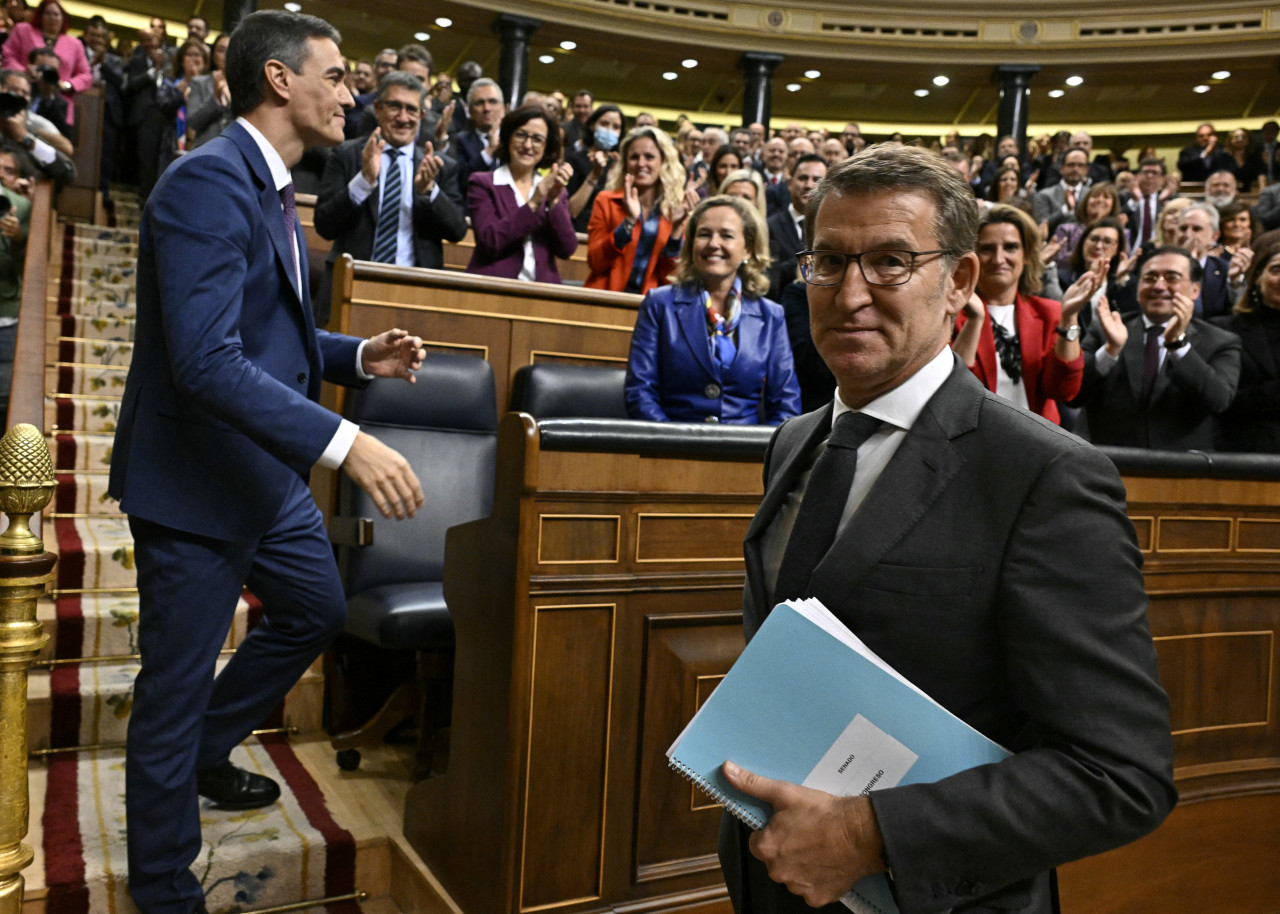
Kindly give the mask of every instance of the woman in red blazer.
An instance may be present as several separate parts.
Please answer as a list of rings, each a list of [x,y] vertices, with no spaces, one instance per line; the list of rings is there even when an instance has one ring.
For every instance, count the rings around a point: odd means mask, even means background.
[[[585,284],[589,288],[642,293],[663,284],[677,267],[687,214],[698,201],[696,192],[684,190],[685,172],[676,149],[663,131],[650,127],[633,128],[621,145],[618,163],[610,176],[608,188],[596,196],[588,229],[588,260],[591,272]]]
[[[543,282],[561,283],[555,258],[569,258],[578,245],[571,218],[566,187],[573,168],[561,160],[560,128],[540,105],[529,105],[510,112],[501,121],[497,170],[472,172],[467,190],[467,201],[476,243],[467,272]],[[547,168],[545,175],[539,178],[537,168]]]
[[[1058,424],[1060,420],[1056,400],[1071,400],[1080,390],[1084,362],[1079,340],[1078,314],[1106,275],[1090,269],[1066,291],[1062,303],[1033,295],[1040,290],[1043,267],[1039,230],[1030,217],[1013,207],[995,206],[981,217],[976,249],[981,265],[977,291],[956,319],[956,332],[953,348],[988,389]]]

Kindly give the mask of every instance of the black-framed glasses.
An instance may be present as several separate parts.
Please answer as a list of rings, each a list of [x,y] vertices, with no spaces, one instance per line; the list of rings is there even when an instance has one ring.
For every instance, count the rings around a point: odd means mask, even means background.
[[[919,258],[935,255],[953,255],[959,252],[948,249],[927,251],[879,250],[851,254],[839,251],[823,250],[806,250],[799,253],[797,258],[803,280],[810,285],[827,286],[838,285],[843,281],[850,260],[857,262],[863,277],[868,284],[879,286],[893,286],[905,284],[912,278]]]
[[[1176,272],[1170,271],[1165,272],[1150,271],[1142,273],[1139,278],[1141,283],[1147,285],[1155,285],[1157,282],[1164,281],[1166,285],[1172,287],[1188,280],[1188,277]]]
[[[523,130],[519,130],[513,133],[512,138],[517,145],[527,143],[536,148],[540,148],[544,146],[547,140],[546,135],[534,134]]]

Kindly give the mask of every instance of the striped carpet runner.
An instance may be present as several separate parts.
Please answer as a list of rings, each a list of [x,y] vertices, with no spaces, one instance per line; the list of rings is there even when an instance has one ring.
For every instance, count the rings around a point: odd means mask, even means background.
[[[54,664],[48,677],[48,747],[100,747],[48,754],[46,799],[42,820],[48,914],[129,914],[136,911],[126,892],[123,748],[138,663],[135,656],[138,609],[132,543],[126,520],[106,493],[114,427],[132,351],[137,231],[124,194],[118,194],[115,227],[65,225],[60,252],[51,257],[51,276],[58,276],[55,317],[50,320],[52,362],[46,373],[46,421],[59,484],[45,516],[46,546],[59,554],[55,590],[41,614],[53,639]],[[206,847],[194,867],[205,888],[208,910],[225,914],[353,891],[356,850],[350,834],[328,812],[322,793],[282,736],[263,736],[236,749],[234,762],[277,779],[283,799],[268,809],[234,813],[202,809]],[[227,637],[226,650],[233,649],[253,623],[259,608],[246,592]],[[329,905],[331,912],[356,912],[354,901]]]

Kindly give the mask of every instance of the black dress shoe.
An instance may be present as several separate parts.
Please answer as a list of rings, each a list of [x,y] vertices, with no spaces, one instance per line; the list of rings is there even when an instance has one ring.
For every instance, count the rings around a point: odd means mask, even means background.
[[[198,793],[213,802],[215,808],[233,811],[261,808],[273,804],[280,797],[280,788],[273,779],[238,768],[228,761],[221,766],[197,772]]]

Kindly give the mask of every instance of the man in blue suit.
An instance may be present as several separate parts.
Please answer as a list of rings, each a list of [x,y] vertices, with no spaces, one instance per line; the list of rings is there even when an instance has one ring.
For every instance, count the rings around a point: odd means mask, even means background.
[[[345,601],[320,514],[307,488],[312,466],[342,467],[388,516],[412,516],[424,497],[405,459],[317,403],[321,379],[357,385],[374,376],[412,378],[423,357],[420,339],[394,329],[367,341],[315,330],[305,278],[306,247],[296,219],[289,169],[307,148],[341,142],[345,109],[352,105],[335,29],[313,17],[268,10],[248,16],[233,35],[226,59],[236,121],[222,135],[174,163],[157,184],[144,211],[139,240],[136,344],[116,435],[110,489],[130,519],[138,574],[140,673],[135,684],[126,767],[130,891],[142,914],[205,912],[202,888],[188,868],[201,849],[198,793],[224,809],[249,809],[273,803],[280,793],[274,781],[232,766],[228,753],[271,711],[344,623]],[[263,602],[263,617],[215,680],[215,663],[244,584]]]
[[[449,145],[449,153],[459,162],[459,174],[458,185],[465,203],[469,176],[476,171],[492,171],[498,166],[497,155],[500,123],[506,112],[502,90],[494,80],[481,78],[473,82],[467,94],[467,104],[470,115],[470,127],[456,136]]]

